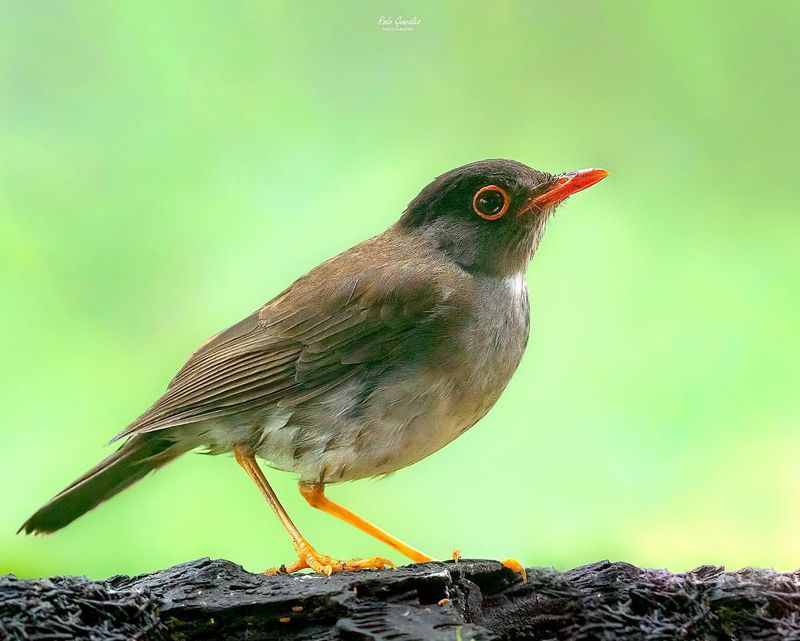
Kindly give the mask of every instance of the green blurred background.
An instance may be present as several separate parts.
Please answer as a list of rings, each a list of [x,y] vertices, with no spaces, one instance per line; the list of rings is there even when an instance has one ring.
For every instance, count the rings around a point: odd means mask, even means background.
[[[14,536],[15,529],[34,509],[110,451],[103,444],[156,398],[187,355],[207,336],[242,318],[315,264],[391,224],[422,185],[448,168],[486,157],[510,157],[553,172],[598,165],[614,172],[603,184],[570,200],[554,219],[530,271],[533,339],[518,373],[494,410],[477,427],[439,453],[386,479],[331,487],[328,495],[440,558],[457,545],[468,558],[518,556],[525,564],[563,567],[608,558],[679,570],[706,563],[794,568],[800,565],[800,376],[798,150],[800,4],[780,3],[586,1],[476,2],[160,2],[4,2],[0,11],[0,351],[0,570],[22,575],[139,573],[201,556],[227,557],[255,571],[294,558],[288,539],[252,484],[229,457],[186,456],[50,538]],[[299,526],[322,551],[342,557],[393,553],[370,538],[305,505],[288,473],[268,474]],[[386,33],[377,25],[380,16],[420,18],[413,32]]]

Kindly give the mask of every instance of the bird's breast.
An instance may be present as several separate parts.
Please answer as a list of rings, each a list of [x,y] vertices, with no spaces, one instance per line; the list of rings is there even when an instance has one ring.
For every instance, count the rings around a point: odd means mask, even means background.
[[[524,275],[520,273],[508,278],[485,278],[477,282],[478,303],[472,311],[472,318],[465,324],[460,333],[459,351],[464,355],[463,373],[470,373],[460,388],[462,395],[461,401],[465,406],[474,407],[475,421],[479,420],[495,403],[507,385],[518,366],[526,348],[529,334],[529,300]]]

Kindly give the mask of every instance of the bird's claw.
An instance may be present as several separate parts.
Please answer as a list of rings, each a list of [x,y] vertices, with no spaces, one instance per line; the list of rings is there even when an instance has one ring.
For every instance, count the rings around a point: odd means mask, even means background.
[[[509,558],[502,561],[501,562],[503,566],[509,569],[513,572],[521,575],[523,582],[527,582],[527,574],[525,569],[523,565],[517,559],[513,558]]]
[[[306,568],[327,576],[336,573],[346,571],[358,571],[366,569],[382,569],[386,567],[396,569],[396,565],[387,559],[380,557],[375,557],[363,559],[359,558],[344,560],[339,560],[320,553],[310,547],[299,552],[299,557],[295,562],[268,569],[262,573],[267,575],[290,574]]]

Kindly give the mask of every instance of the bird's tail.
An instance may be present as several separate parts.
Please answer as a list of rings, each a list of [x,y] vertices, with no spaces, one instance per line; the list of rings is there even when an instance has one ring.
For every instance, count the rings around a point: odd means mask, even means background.
[[[152,471],[166,464],[185,452],[187,448],[158,433],[134,435],[116,451],[58,494],[42,507],[22,525],[18,532],[45,534],[54,532],[64,527],[77,518],[136,482]]]

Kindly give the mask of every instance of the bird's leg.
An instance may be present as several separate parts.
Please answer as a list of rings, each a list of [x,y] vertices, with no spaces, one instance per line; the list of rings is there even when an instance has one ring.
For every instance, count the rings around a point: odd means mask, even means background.
[[[370,568],[396,567],[392,562],[380,557],[365,559],[337,560],[316,551],[301,534],[279,501],[277,497],[257,463],[252,453],[240,447],[235,447],[234,452],[236,459],[239,464],[256,484],[274,512],[281,522],[291,538],[298,556],[298,560],[291,564],[266,570],[266,574],[290,573],[307,568],[326,575],[342,571],[353,571]]]
[[[432,557],[409,545],[336,503],[328,499],[324,494],[324,484],[300,481],[298,485],[300,493],[310,505],[336,517],[348,523],[388,545],[415,562],[425,562],[437,560]]]
[[[336,517],[352,525],[388,545],[415,562],[424,562],[435,561],[436,559],[409,545],[328,498],[324,495],[324,484],[299,481],[298,485],[300,493],[310,505]],[[521,575],[524,581],[527,581],[526,571],[520,562],[512,557],[501,562],[504,566]],[[459,561],[462,555],[457,548],[453,550],[453,561]]]

